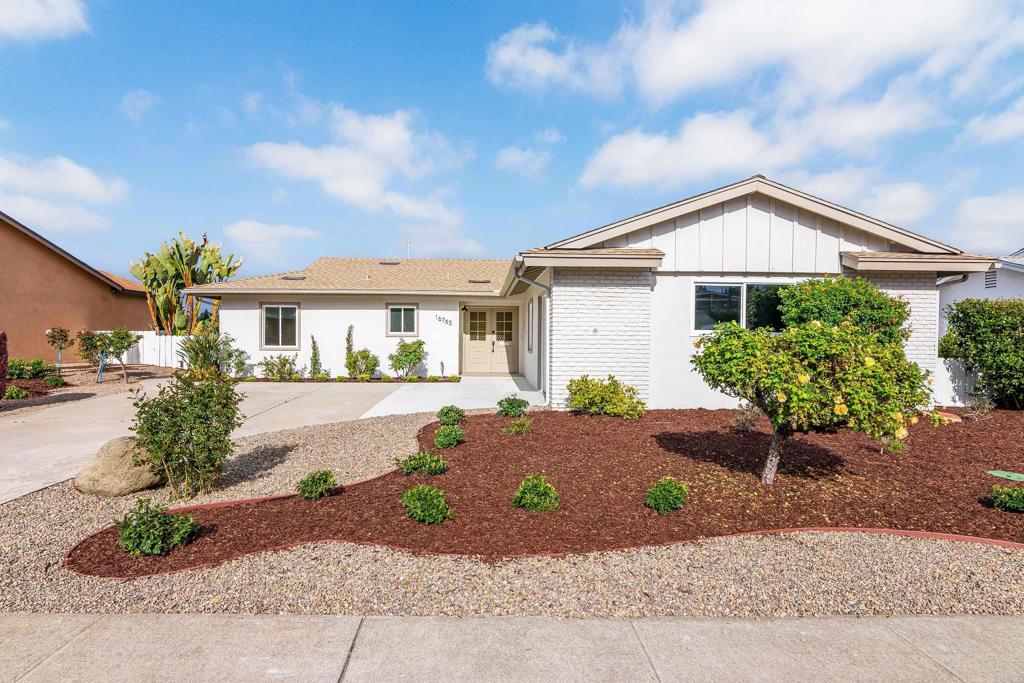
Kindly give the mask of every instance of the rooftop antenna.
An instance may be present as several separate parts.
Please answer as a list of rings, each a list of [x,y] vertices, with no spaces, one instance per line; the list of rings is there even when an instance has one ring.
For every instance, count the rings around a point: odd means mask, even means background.
[[[412,241],[409,239],[405,239],[405,243],[407,250],[407,259],[412,257],[411,256],[411,247]]]

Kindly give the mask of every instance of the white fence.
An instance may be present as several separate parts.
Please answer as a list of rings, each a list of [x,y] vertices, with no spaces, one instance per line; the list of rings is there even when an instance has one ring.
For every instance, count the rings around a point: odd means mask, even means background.
[[[151,331],[135,332],[143,337],[140,342],[126,352],[124,360],[128,364],[138,364],[172,368],[182,367],[178,354],[182,341],[187,337],[161,334]]]

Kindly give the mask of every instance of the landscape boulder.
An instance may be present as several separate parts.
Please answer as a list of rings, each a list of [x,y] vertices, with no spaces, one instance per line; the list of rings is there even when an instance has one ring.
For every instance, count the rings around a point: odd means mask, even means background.
[[[161,477],[153,473],[148,465],[138,465],[133,462],[136,452],[136,439],[132,437],[119,437],[109,441],[101,447],[92,461],[78,473],[73,484],[79,492],[106,497],[119,497],[156,486],[162,483]]]

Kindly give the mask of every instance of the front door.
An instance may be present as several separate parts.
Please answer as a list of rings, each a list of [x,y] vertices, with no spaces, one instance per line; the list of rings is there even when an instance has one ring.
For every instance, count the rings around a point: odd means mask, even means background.
[[[463,340],[463,351],[464,355],[463,370],[464,374],[512,374],[517,372],[517,308],[480,307],[467,309],[464,319]]]

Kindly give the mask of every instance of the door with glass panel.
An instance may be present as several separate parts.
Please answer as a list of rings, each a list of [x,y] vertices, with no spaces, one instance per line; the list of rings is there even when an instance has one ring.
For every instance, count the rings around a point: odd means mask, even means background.
[[[475,307],[466,309],[463,321],[463,374],[511,374],[517,371],[517,352],[516,337],[517,311],[513,308]]]

